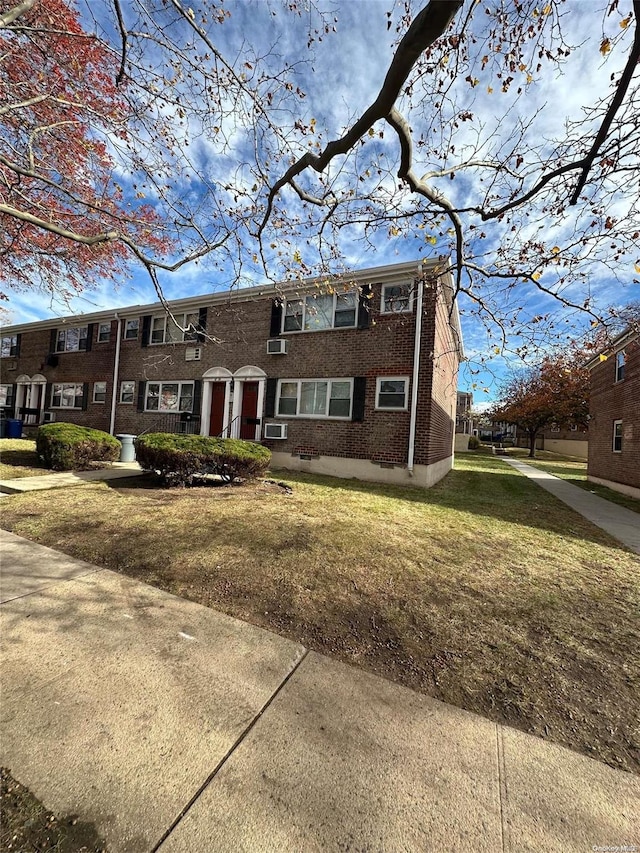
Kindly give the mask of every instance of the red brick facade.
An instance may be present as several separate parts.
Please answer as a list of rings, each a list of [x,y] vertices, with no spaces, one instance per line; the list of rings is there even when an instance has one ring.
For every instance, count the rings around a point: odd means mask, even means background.
[[[206,337],[200,340],[169,344],[144,343],[144,317],[163,313],[160,305],[128,309],[2,329],[3,337],[19,334],[19,355],[14,358],[3,358],[3,384],[40,376],[47,380],[43,412],[52,412],[54,418],[110,431],[111,406],[119,322],[122,330],[117,377],[118,398],[122,381],[136,382],[133,403],[116,402],[114,433],[136,433],[155,428],[163,416],[157,412],[140,411],[146,382],[196,381],[198,401],[210,408],[211,380],[206,371],[221,368],[231,376],[249,365],[261,375],[262,410],[256,413],[262,423],[255,436],[260,439],[264,423],[287,423],[288,438],[262,441],[274,451],[296,455],[341,457],[402,466],[408,465],[417,299],[413,300],[410,313],[381,313],[381,288],[396,282],[414,284],[416,264],[406,264],[354,274],[353,281],[362,292],[355,327],[272,333],[274,291],[269,289],[210,295],[171,304],[172,312],[206,312]],[[423,304],[414,464],[429,465],[451,458],[455,415],[457,372],[461,349],[456,309],[451,304],[450,285],[426,269]],[[288,418],[268,409],[269,381],[279,380],[348,379],[364,393],[362,417],[347,420],[298,416]],[[377,380],[381,377],[407,377],[406,411],[384,411],[376,406]],[[89,325],[91,340],[87,351],[55,352],[55,330]],[[84,383],[83,408],[52,409],[52,384]],[[287,340],[288,354],[267,355],[266,341],[274,337]],[[139,318],[138,339],[124,340],[124,322]],[[93,386],[96,381],[107,382],[105,402],[93,402]],[[280,294],[291,299],[310,291],[285,285]],[[109,342],[98,342],[99,327],[110,322]],[[199,347],[201,360],[185,361],[186,349]],[[202,410],[202,432],[206,431],[209,413]],[[236,395],[244,387],[235,380]]]
[[[618,338],[605,360],[594,359],[589,364],[591,376],[588,471],[588,476],[610,481],[629,487],[640,489],[640,334],[628,332]],[[620,377],[620,358],[618,354],[624,352],[624,375]],[[614,446],[614,431],[618,434]]]

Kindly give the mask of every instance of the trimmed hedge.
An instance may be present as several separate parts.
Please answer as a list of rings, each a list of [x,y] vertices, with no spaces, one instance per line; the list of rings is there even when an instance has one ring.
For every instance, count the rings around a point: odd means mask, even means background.
[[[481,443],[478,437],[474,435],[469,436],[468,449],[471,450],[475,450],[480,449]]]
[[[207,475],[218,475],[226,482],[231,482],[237,478],[252,479],[264,473],[271,460],[271,451],[263,446],[249,441],[201,436],[163,433],[148,433],[138,437],[135,442],[137,460],[143,469],[156,471],[168,485],[191,485],[196,477]]]
[[[117,439],[105,432],[68,423],[53,423],[40,426],[36,434],[36,452],[47,468],[60,471],[83,470],[93,467],[92,462],[115,462],[120,456],[121,444]]]

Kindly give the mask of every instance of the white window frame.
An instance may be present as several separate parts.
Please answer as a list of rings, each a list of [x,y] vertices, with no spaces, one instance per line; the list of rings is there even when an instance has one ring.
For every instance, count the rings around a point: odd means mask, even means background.
[[[561,430],[557,423],[553,423],[550,427],[550,432],[553,433],[559,433]]]
[[[620,418],[620,420],[613,420],[612,445],[612,451],[615,453],[622,453],[622,445],[623,437],[622,426],[623,422]],[[616,439],[619,438],[620,447],[616,449]],[[617,428],[619,425],[619,434],[617,434]]]
[[[10,393],[15,391],[12,383],[0,383],[0,408],[14,409],[15,405],[15,394]]]
[[[72,352],[83,352],[87,351],[89,330],[88,326],[73,327],[57,329],[56,341],[55,353]],[[77,332],[77,346],[68,346],[69,340],[69,335],[73,332]],[[82,341],[84,341],[84,346],[81,346]],[[84,331],[84,337],[82,334]],[[61,343],[63,344],[61,348]]]
[[[149,345],[162,345],[185,342],[193,342],[198,340],[198,335],[199,311],[188,311],[177,314],[157,314],[152,316],[149,334]],[[166,333],[173,328],[177,331],[178,337],[174,339]],[[154,340],[153,337],[161,328],[162,334],[162,340]],[[188,317],[193,318],[187,322]],[[191,324],[192,328],[188,329]]]
[[[52,383],[51,394],[50,408],[61,409],[82,410],[82,400],[84,396],[84,388],[83,383]],[[75,388],[74,399],[74,406],[69,406],[64,403],[64,389]],[[61,399],[57,406],[54,400],[57,395]],[[80,398],[80,405],[75,404],[78,398]],[[61,389],[57,394],[56,391],[57,388]],[[81,389],[79,395],[77,389]]]
[[[138,318],[134,318],[130,319],[124,319],[124,340],[137,340],[139,335],[140,322]]]
[[[153,412],[171,414],[179,413],[185,411],[192,412],[195,392],[195,384],[194,380],[167,380],[165,381],[148,381],[145,386],[144,407],[144,412]],[[178,404],[177,408],[163,408],[161,404],[163,393],[163,386],[173,386],[178,385],[178,395],[177,393]],[[190,409],[185,409],[180,407],[180,401],[184,396],[183,387],[189,385],[193,388],[191,395],[192,404]],[[158,408],[148,408],[149,392],[149,386],[159,386],[158,399]]]
[[[98,326],[97,342],[101,343],[110,342],[111,322],[97,324]],[[103,334],[103,329],[106,329],[106,338]]]
[[[124,380],[120,382],[119,399],[119,403],[123,405],[132,405],[135,400],[135,380]],[[127,400],[123,399],[124,395],[124,385],[131,385],[131,399]]]
[[[101,380],[93,383],[92,402],[94,403],[103,404],[106,402],[107,386],[107,382]],[[104,386],[104,391],[98,391],[96,386]],[[99,393],[104,399],[96,399]]]
[[[6,335],[1,337],[0,342],[0,357],[5,358],[11,358],[16,357],[17,345],[18,339],[17,335]]]
[[[626,354],[626,350],[621,350],[616,353],[615,362],[615,382],[617,383],[623,381],[625,376]]]
[[[358,323],[359,303],[358,289],[351,289],[347,291],[335,291],[332,293],[307,294],[293,299],[285,300],[282,311],[281,334],[293,334],[335,330],[352,329],[357,328]],[[323,328],[305,328],[307,321],[308,312],[311,316],[312,305],[310,304],[317,298],[327,297],[329,296],[333,297],[333,302],[331,310],[331,325]],[[354,311],[354,320],[353,324],[336,326],[336,313],[339,297],[343,297],[352,294],[355,302]],[[297,329],[285,329],[285,325],[287,316],[287,305],[302,302],[301,328]],[[307,307],[307,302],[309,299],[309,313]]]
[[[375,410],[388,412],[393,411],[408,411],[409,397],[410,376],[378,376],[376,380]],[[380,401],[381,386],[383,382],[388,382],[390,381],[403,381],[405,384],[404,395],[405,401],[403,407],[381,406]]]
[[[275,411],[278,418],[314,419],[329,420],[351,420],[353,409],[353,389],[354,381],[352,377],[340,377],[328,378],[281,379],[278,380]],[[303,383],[327,383],[325,414],[314,414],[300,413],[302,387]],[[335,415],[329,414],[331,399],[348,399],[332,397],[332,383],[349,383],[349,411],[347,415]],[[296,414],[279,413],[282,384],[297,384],[296,405]],[[292,396],[284,399],[294,399]]]
[[[577,432],[578,430],[578,425],[576,424],[572,424],[570,428],[570,431],[573,432]]]
[[[381,288],[380,313],[386,315],[404,314],[413,312],[414,294],[414,288],[412,284],[407,282],[396,282],[392,283],[383,284]],[[389,288],[407,287],[408,293],[408,305],[404,308],[389,309],[387,306],[387,300],[385,294]]]

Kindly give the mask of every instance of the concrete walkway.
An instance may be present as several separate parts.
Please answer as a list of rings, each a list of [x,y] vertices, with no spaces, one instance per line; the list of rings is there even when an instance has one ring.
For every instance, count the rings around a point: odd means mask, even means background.
[[[1,530],[3,602],[0,612],[3,684],[0,761],[50,809],[94,824],[112,853],[191,853],[345,851],[424,851],[584,853],[604,846],[640,844],[640,778],[310,652],[303,646],[110,571],[101,570]]]
[[[88,483],[105,481],[140,476],[145,474],[137,462],[129,463],[116,462],[109,468],[85,471],[53,473],[5,480],[0,480],[0,493],[7,494],[17,494],[26,492],[84,485]]]
[[[589,520],[633,551],[640,554],[640,515],[631,510],[606,500],[549,473],[515,459],[504,457],[500,457],[506,462]]]

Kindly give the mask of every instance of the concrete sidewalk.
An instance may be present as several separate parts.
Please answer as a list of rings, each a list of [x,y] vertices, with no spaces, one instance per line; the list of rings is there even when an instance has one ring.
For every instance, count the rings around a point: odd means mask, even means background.
[[[11,494],[73,486],[80,486],[89,483],[141,476],[145,474],[137,462],[127,463],[116,462],[109,468],[85,471],[65,472],[24,477],[6,480],[0,480],[0,493]]]
[[[632,775],[305,650],[301,645],[112,572],[77,561],[1,531],[4,603],[0,609],[3,685],[0,760],[52,810],[94,823],[111,853],[189,853],[293,851],[520,851],[584,853],[600,846],[639,844],[640,777]]]
[[[640,554],[640,514],[600,497],[542,470],[512,458],[499,457],[589,520],[636,553]]]

